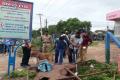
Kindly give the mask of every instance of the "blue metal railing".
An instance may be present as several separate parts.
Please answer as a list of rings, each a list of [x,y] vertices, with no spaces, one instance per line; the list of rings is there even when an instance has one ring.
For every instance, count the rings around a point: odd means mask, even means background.
[[[112,42],[113,40],[118,47],[119,49],[120,47],[120,43],[119,39],[114,36],[111,32],[107,32],[106,34],[105,41],[105,58],[106,56],[105,60],[106,58],[106,63],[110,63],[110,39],[112,39]]]

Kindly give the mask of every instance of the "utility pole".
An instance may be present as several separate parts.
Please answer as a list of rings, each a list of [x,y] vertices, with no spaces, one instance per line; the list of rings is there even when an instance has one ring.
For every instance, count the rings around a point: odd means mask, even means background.
[[[45,21],[46,27],[46,31],[48,27],[47,26],[48,22],[46,18]]]
[[[39,14],[41,13],[37,14],[39,16],[40,20],[40,29],[41,37],[43,33],[42,30],[42,23],[41,16],[44,14]]]
[[[107,32],[109,30],[109,26],[107,26]]]

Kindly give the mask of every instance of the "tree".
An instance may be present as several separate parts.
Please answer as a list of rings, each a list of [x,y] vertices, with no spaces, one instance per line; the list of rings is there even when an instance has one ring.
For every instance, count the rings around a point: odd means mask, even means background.
[[[79,28],[80,27],[80,23],[81,23],[79,19],[75,18],[69,18],[66,22],[66,26],[68,31],[73,31]]]
[[[38,36],[38,30],[33,30],[32,33],[32,37],[35,38]]]
[[[49,25],[48,27],[48,31],[51,35],[53,33],[57,33],[57,30],[56,25]]]
[[[70,32],[73,31],[81,29],[81,28],[87,30],[85,31],[90,31],[91,27],[91,22],[87,21],[81,21],[77,18],[70,18],[65,21],[61,20],[57,23],[56,28],[58,33],[65,32],[66,30]]]
[[[66,21],[60,20],[57,24],[56,26],[57,32],[61,33],[62,32],[63,32],[66,27]]]
[[[66,30],[70,32],[81,29],[84,29],[89,32],[92,26],[90,21],[81,21],[77,18],[70,18],[65,21],[61,20],[55,25],[49,25],[47,30],[49,30],[47,31],[51,34],[54,33],[58,33],[59,34],[66,31]],[[36,31],[33,31],[33,37],[41,36],[40,35],[40,29]],[[43,28],[43,34],[46,30],[46,28]]]

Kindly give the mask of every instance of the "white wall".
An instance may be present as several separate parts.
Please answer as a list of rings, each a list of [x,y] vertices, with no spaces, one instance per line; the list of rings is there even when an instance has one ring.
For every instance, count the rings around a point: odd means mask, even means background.
[[[114,33],[116,37],[120,37],[120,21],[115,21],[115,26],[114,24],[115,27],[114,28],[115,32]]]

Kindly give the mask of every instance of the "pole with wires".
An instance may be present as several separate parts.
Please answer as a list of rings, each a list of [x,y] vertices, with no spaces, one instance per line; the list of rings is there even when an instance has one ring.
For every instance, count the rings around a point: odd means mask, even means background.
[[[47,31],[48,25],[47,27],[48,23],[47,18],[45,20],[45,27]]]
[[[41,37],[43,33],[42,30],[42,18],[40,17],[44,14],[39,14],[41,13],[37,14],[39,16],[40,20],[40,29]]]

